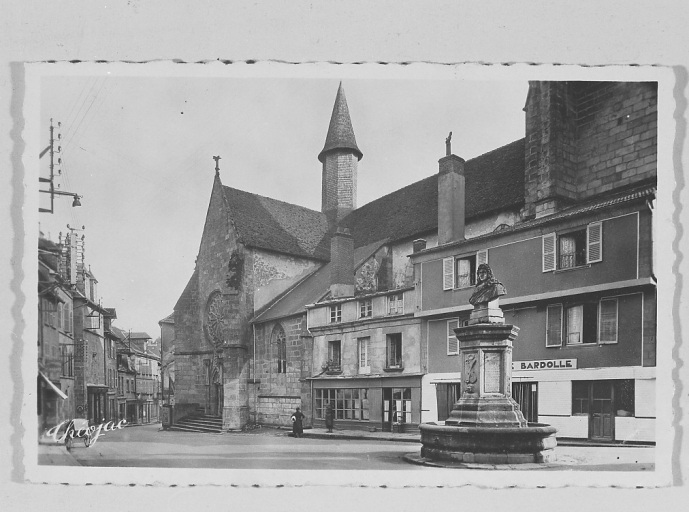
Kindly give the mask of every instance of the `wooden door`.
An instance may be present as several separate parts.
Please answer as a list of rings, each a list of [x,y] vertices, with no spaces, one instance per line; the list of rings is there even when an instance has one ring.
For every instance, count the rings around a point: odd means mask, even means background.
[[[589,420],[589,431],[591,439],[610,441],[614,439],[614,413],[613,409],[614,401],[614,395],[612,381],[595,381],[591,383],[592,387],[591,394],[591,406]]]

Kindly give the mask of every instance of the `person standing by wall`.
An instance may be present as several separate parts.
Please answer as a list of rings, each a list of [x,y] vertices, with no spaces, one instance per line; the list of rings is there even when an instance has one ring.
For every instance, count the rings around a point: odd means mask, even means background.
[[[301,412],[299,407],[296,407],[295,413],[291,416],[291,420],[293,425],[293,436],[296,438],[303,437],[303,418],[306,416]]]
[[[334,414],[334,409],[331,402],[329,400],[326,405],[325,414],[325,424],[327,429],[330,434],[333,430]]]

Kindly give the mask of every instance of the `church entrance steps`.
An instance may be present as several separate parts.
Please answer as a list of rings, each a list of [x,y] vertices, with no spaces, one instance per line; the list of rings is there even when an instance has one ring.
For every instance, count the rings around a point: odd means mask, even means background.
[[[206,432],[219,433],[223,432],[222,427],[222,417],[202,414],[203,415],[188,416],[177,421],[176,425],[172,425],[169,429],[174,431],[201,432]]]

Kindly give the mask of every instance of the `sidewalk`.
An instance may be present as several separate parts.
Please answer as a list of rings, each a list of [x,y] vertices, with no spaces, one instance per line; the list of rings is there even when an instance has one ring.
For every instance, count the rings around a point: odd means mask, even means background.
[[[39,438],[38,451],[38,465],[45,465],[74,466],[80,466],[79,462],[77,461],[67,449],[64,442],[56,442],[51,436],[50,438],[44,435]]]
[[[420,443],[420,433],[401,433],[385,432],[381,431],[371,432],[367,430],[347,430],[334,428],[332,433],[328,433],[327,429],[321,428],[304,429],[303,437],[308,438],[338,439],[369,440],[401,442]],[[562,438],[558,438],[557,441],[558,446],[581,447],[637,447],[651,446],[647,443],[643,443],[607,442],[598,442],[585,439]],[[291,428],[286,435],[292,435]]]
[[[420,434],[416,433],[398,433],[377,431],[373,432],[366,430],[345,430],[334,428],[331,434],[324,428],[304,429],[303,437],[308,438],[343,439],[371,440],[420,443]],[[291,428],[288,434],[291,435]]]

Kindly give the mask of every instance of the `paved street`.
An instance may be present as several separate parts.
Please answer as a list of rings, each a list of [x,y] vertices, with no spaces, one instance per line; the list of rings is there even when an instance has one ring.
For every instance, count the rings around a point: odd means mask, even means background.
[[[101,436],[95,445],[88,448],[77,442],[70,452],[80,465],[92,466],[260,469],[277,469],[400,470],[425,471],[426,467],[408,463],[401,458],[408,453],[420,453],[420,443],[386,441],[371,439],[344,439],[335,437],[328,439],[309,437],[299,439],[289,438],[284,430],[262,429],[250,433],[232,434],[204,434],[162,431],[157,424],[127,428]],[[558,446],[556,450],[558,463],[541,470],[630,471],[654,471],[654,447],[620,447]],[[46,456],[48,448],[55,450],[59,447],[44,447],[39,463],[44,464],[60,464],[58,457]]]

